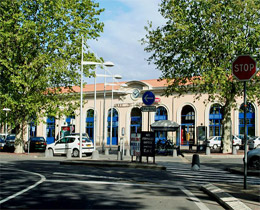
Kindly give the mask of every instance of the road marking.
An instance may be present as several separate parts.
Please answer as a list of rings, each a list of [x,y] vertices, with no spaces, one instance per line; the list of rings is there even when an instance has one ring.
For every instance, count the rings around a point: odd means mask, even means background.
[[[104,176],[89,175],[81,174],[77,174],[65,173],[55,172],[52,174],[57,175],[64,175],[69,176],[67,175],[72,176],[77,176],[81,177],[96,178],[106,179],[117,180],[124,180],[126,179],[114,177]]]
[[[202,210],[209,210],[206,205],[199,200],[194,194],[185,188],[181,186],[179,187],[194,203]]]
[[[18,192],[2,200],[0,200],[0,204],[2,204],[22,194],[34,188],[45,181],[46,181],[46,180],[45,176],[41,175],[41,174],[28,171],[15,169],[7,168],[9,170],[13,170],[22,172],[27,173],[33,174],[41,177],[41,179],[39,181],[32,185],[26,188],[25,189]]]

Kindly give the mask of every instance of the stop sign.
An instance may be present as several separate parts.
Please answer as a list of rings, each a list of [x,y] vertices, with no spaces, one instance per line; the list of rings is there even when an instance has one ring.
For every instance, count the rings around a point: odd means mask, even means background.
[[[246,81],[251,79],[256,73],[256,62],[251,56],[247,55],[240,55],[242,56],[238,56],[233,62],[232,67],[232,73],[238,80],[242,81]]]

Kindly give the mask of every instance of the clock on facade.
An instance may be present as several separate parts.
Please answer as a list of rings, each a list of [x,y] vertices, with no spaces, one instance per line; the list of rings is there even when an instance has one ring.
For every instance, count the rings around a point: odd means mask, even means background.
[[[138,98],[140,94],[140,90],[136,88],[137,89],[134,89],[131,95],[132,99],[137,99]]]

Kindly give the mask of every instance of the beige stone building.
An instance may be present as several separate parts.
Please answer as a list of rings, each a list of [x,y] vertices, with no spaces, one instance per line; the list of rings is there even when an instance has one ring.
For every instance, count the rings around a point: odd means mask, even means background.
[[[192,93],[177,98],[173,96],[168,97],[162,96],[166,83],[165,81],[159,81],[155,80],[150,80],[121,82],[114,86],[106,86],[104,92],[104,84],[96,84],[96,145],[100,145],[104,142],[104,145],[118,145],[121,137],[124,137],[126,145],[129,145],[131,134],[138,133],[142,130],[147,131],[152,123],[158,120],[170,120],[178,123],[180,126],[177,136],[175,132],[156,132],[156,141],[159,139],[169,139],[179,145],[197,144],[197,126],[205,126],[207,129],[207,137],[221,135],[221,124],[222,120],[221,105],[218,101],[208,103],[204,103],[207,99],[207,95],[203,95],[199,100],[195,100]],[[72,116],[64,116],[59,119],[49,118],[44,119],[45,123],[41,123],[37,126],[31,125],[28,126],[28,138],[31,135],[44,136],[49,144],[54,141],[61,135],[71,132],[79,133],[80,115],[78,108]],[[83,90],[83,98],[84,102],[83,113],[83,131],[87,133],[93,140],[94,134],[94,85],[86,85]],[[260,136],[260,106],[253,102],[248,106],[249,110],[247,114],[247,130],[249,135],[256,136]],[[232,135],[243,134],[244,125],[243,114],[240,109],[243,102],[243,98],[237,98],[237,108],[232,110]],[[148,117],[148,112],[141,112],[140,108],[144,105],[142,101],[142,95],[147,91],[152,91],[155,96],[155,102],[152,106],[156,106],[156,112],[150,112]],[[111,107],[113,107],[112,128],[112,143],[110,143],[110,125],[111,121],[110,114]],[[75,87],[75,91],[79,93],[79,101],[80,99],[80,91],[79,87]],[[121,84],[126,84],[124,88]],[[113,101],[111,100],[113,93]]]

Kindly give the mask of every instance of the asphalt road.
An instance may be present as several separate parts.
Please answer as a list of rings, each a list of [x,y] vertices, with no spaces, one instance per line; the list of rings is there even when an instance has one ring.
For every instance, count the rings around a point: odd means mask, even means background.
[[[53,160],[48,160],[38,159],[33,156],[24,159],[13,155],[11,158],[1,158],[0,201],[1,209],[7,209],[11,208],[20,209],[194,209],[223,209],[218,203],[198,189],[195,185],[191,185],[185,182],[175,182],[175,175],[166,171],[162,171],[147,169],[119,168],[74,166],[72,165],[60,165],[59,161],[64,158],[58,157]]]

